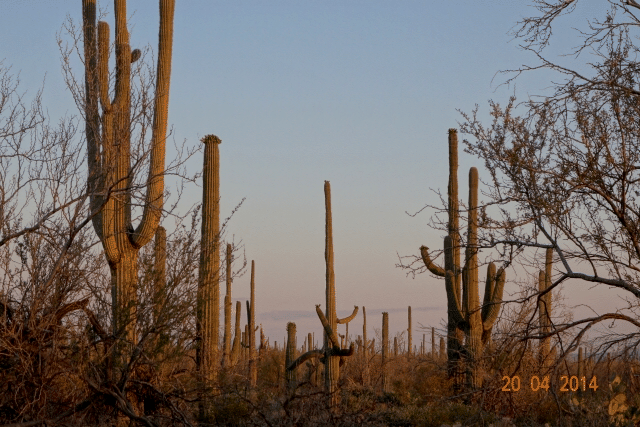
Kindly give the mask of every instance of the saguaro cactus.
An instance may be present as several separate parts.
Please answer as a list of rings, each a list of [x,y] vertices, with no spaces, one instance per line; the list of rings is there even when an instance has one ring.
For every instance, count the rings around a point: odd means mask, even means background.
[[[545,271],[539,271],[539,291],[541,294],[538,301],[538,306],[539,326],[541,334],[548,334],[551,330],[552,291],[549,291],[543,294],[551,285],[552,265],[552,257],[553,253],[551,248],[546,248]],[[546,369],[551,365],[550,354],[550,337],[542,338],[539,344],[539,361],[542,368]]]
[[[428,269],[434,274],[445,278],[448,303],[449,330],[448,354],[450,365],[450,375],[457,375],[458,371],[456,366],[459,359],[461,341],[458,337],[457,330],[463,330],[465,337],[464,351],[466,360],[466,372],[467,384],[471,389],[479,386],[479,359],[484,345],[490,338],[493,325],[499,314],[506,274],[503,266],[496,274],[496,267],[492,262],[488,265],[483,305],[480,311],[478,284],[477,233],[478,173],[476,167],[469,170],[469,189],[467,242],[464,266],[461,270],[458,255],[459,244],[457,186],[457,133],[455,129],[449,129],[450,174],[449,183],[449,233],[444,240],[445,268],[435,265],[430,258],[427,247],[423,246],[420,249],[423,260]],[[462,301],[460,297],[459,280],[461,276],[463,282]],[[457,380],[453,387],[459,392]]]
[[[226,251],[226,291],[224,303],[224,324],[223,347],[223,361],[222,359],[223,366],[230,366],[232,348],[231,343],[231,328],[232,306],[231,291],[232,293],[232,276],[231,272],[232,258],[232,249],[231,244],[227,244]],[[237,325],[238,329],[241,326]]]
[[[139,58],[140,50],[131,51],[127,26],[126,0],[115,0],[115,27],[116,49],[115,96],[111,98],[109,92],[109,25],[101,20],[96,27],[96,0],[82,0],[85,76],[85,129],[88,157],[88,191],[91,195],[90,206],[92,212],[96,212],[92,219],[95,231],[103,246],[111,271],[113,330],[115,334],[123,334],[131,342],[135,342],[135,316],[138,251],[153,238],[161,217],[163,205],[165,159],[165,150],[171,66],[175,0],[160,0],[160,21],[156,89],[154,103],[152,135],[150,145],[150,163],[148,177],[145,185],[147,189],[142,219],[136,228],[132,223],[132,189],[131,122],[131,63]],[[98,111],[101,104],[102,114]]]
[[[411,356],[412,346],[413,345],[412,340],[412,323],[411,306],[408,306],[408,330],[407,328],[408,334],[408,350],[407,352],[408,356]]]
[[[388,375],[387,370],[387,365],[389,357],[389,329],[388,312],[382,312],[382,355],[381,359],[382,381],[382,390],[386,393],[390,391]]]
[[[324,190],[325,194],[325,249],[326,271],[326,314],[321,311],[320,305],[316,305],[316,312],[324,328],[324,345],[322,350],[313,350],[307,352],[287,367],[288,370],[293,370],[310,358],[321,358],[325,368],[325,389],[329,398],[329,405],[333,408],[339,403],[338,386],[340,361],[342,357],[351,356],[354,351],[353,342],[349,349],[341,349],[337,331],[337,325],[347,323],[354,319],[359,309],[356,305],[351,315],[343,319],[338,319],[336,311],[335,276],[334,271],[331,203],[330,182],[325,180]]]
[[[235,327],[234,336],[231,353],[231,365],[234,366],[240,359],[243,352],[242,349],[243,349],[242,345],[246,341],[242,338],[241,323],[241,314],[242,304],[239,300],[236,303],[235,323]]]
[[[295,359],[296,345],[296,324],[290,321],[287,325],[287,339],[285,359],[285,367],[289,366],[293,363]],[[295,390],[297,386],[297,369],[286,369],[286,386],[289,391]]]
[[[432,327],[431,336],[431,358],[435,360],[437,355],[436,351],[435,342],[435,329],[436,328]]]
[[[444,337],[441,336],[440,338],[439,357],[440,360],[445,360],[446,356],[446,347]]]
[[[250,302],[247,300],[247,310],[249,330],[248,344],[249,346],[249,368],[250,388],[255,389],[257,382],[257,370],[256,349],[255,334],[256,330],[255,321],[255,263],[252,259],[251,266],[250,295]]]
[[[220,226],[219,193],[219,145],[221,141],[216,135],[208,135],[201,139],[205,146],[203,172],[203,190],[201,248],[199,270],[196,321],[196,331],[198,343],[196,350],[196,362],[198,370],[202,379],[211,381],[216,378],[218,365],[219,309],[220,291],[219,287],[220,269],[220,253],[219,230]]]

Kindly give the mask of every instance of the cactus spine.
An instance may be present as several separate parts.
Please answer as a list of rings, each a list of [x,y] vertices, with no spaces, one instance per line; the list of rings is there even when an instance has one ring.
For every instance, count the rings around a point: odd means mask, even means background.
[[[356,305],[351,315],[343,319],[338,319],[336,311],[336,302],[333,245],[330,183],[326,180],[324,185],[325,201],[325,238],[326,284],[326,314],[321,311],[320,305],[316,305],[316,312],[323,326],[324,332],[324,342],[323,349],[309,351],[287,366],[287,370],[293,370],[310,358],[320,358],[324,364],[325,380],[325,388],[329,401],[330,408],[334,409],[339,402],[338,386],[339,374],[339,365],[342,357],[352,356],[354,349],[353,342],[348,350],[341,348],[337,332],[337,325],[347,323],[354,319],[359,309]]]
[[[88,157],[88,191],[91,195],[90,206],[92,213],[96,212],[92,219],[95,231],[103,246],[111,271],[113,330],[115,334],[124,333],[128,342],[135,342],[135,316],[138,251],[153,238],[160,221],[163,205],[165,157],[165,150],[171,66],[175,0],[161,0],[158,56],[153,126],[150,147],[150,159],[149,174],[146,183],[147,190],[142,218],[137,227],[133,226],[131,219],[132,176],[131,140],[131,63],[139,58],[140,50],[131,51],[126,21],[126,0],[115,0],[116,70],[115,97],[110,100],[108,79],[109,25],[105,22],[99,22],[96,30],[96,0],[82,0],[85,77],[85,129]],[[105,199],[106,193],[115,194]],[[98,111],[101,104],[102,114]]]
[[[389,355],[389,328],[388,313],[383,311],[382,316],[382,355],[381,359],[382,367],[382,389],[385,393],[389,392],[389,383],[387,371],[387,366]]]
[[[552,293],[550,291],[545,294],[540,296],[538,302],[539,327],[542,334],[548,334],[551,330],[551,317]],[[539,271],[539,291],[541,294],[551,287],[552,263],[552,257],[553,253],[551,248],[547,248],[545,256],[545,271]],[[546,370],[551,365],[550,354],[550,336],[540,340],[539,355],[539,359],[541,367]]]
[[[223,347],[223,358],[222,362],[223,366],[228,367],[231,363],[231,354],[232,350],[231,339],[232,296],[231,298],[232,286],[231,268],[232,262],[232,249],[231,244],[227,244],[226,249],[226,293],[224,303],[224,324]],[[239,324],[235,326],[239,328]]]
[[[411,356],[412,346],[413,345],[412,338],[412,321],[411,306],[408,306],[408,330],[407,328],[408,334],[408,350],[407,352],[408,356]]]
[[[219,198],[219,145],[221,141],[216,135],[208,135],[201,139],[204,146],[202,223],[201,228],[201,248],[198,281],[196,332],[199,345],[196,350],[196,363],[200,376],[203,380],[212,381],[217,377],[219,322],[219,304],[220,296],[219,281],[220,273]]]
[[[444,240],[445,268],[435,265],[431,260],[426,245],[420,248],[424,263],[433,274],[445,278],[448,303],[448,347],[449,375],[454,377],[454,392],[460,391],[460,369],[461,341],[460,330],[465,334],[464,350],[466,366],[466,381],[469,388],[476,388],[479,384],[479,360],[484,346],[490,338],[493,325],[499,313],[506,274],[503,267],[496,274],[496,267],[492,262],[488,266],[483,304],[480,310],[478,286],[477,235],[478,171],[473,166],[469,172],[469,193],[467,242],[464,267],[460,269],[459,250],[460,245],[459,234],[459,219],[457,177],[457,130],[449,129],[449,160],[450,170],[448,194],[448,211],[449,215],[448,234]],[[460,297],[460,277],[463,283],[462,301]]]

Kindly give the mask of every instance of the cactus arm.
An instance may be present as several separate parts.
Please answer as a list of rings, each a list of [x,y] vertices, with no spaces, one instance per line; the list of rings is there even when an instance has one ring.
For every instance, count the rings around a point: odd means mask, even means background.
[[[340,344],[339,340],[328,321],[326,317],[320,308],[320,305],[316,305],[316,311],[321,322],[323,326],[325,332],[334,349],[340,349]]]
[[[341,319],[338,318],[337,321],[338,324],[344,324],[348,323],[355,318],[358,312],[358,306],[354,306],[354,309],[351,315],[345,318]]]
[[[506,273],[503,267],[495,274],[494,282],[495,284],[492,295],[490,300],[485,300],[483,307],[483,327],[486,331],[491,328],[498,316],[501,306],[504,287],[506,279]]]
[[[250,324],[251,322],[251,305],[249,301],[250,300],[246,300],[246,304],[247,318],[247,323]]]
[[[307,361],[314,358],[320,358],[324,357],[324,352],[321,350],[310,350],[299,357],[292,363],[287,367],[287,372],[295,369]]]
[[[166,140],[172,53],[174,11],[175,7],[175,0],[160,0],[160,9],[159,52],[157,66],[156,94],[154,104],[154,114],[152,134],[150,168],[147,182],[148,184],[142,219],[132,237],[132,242],[135,247],[142,247],[151,239],[160,220],[163,205],[165,154],[165,140]]]
[[[109,24],[101,20],[98,24],[98,46],[99,50],[98,61],[98,75],[100,100],[104,111],[107,112],[111,111],[111,101],[109,97],[109,80],[108,68],[110,43],[109,36]]]
[[[428,248],[424,245],[420,247],[420,251],[422,259],[425,265],[429,270],[433,274],[440,277],[445,277],[445,270],[441,267],[434,264],[429,255]]]
[[[488,311],[489,313],[490,305],[493,300],[494,289],[496,286],[496,268],[494,263],[490,262],[487,267],[487,270],[485,284],[485,289],[483,301],[482,311],[481,311],[483,322],[487,319]]]

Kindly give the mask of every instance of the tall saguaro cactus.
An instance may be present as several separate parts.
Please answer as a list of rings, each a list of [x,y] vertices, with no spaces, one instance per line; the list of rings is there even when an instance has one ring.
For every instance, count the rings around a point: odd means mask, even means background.
[[[538,305],[539,327],[542,334],[548,334],[551,330],[552,294],[550,290],[539,297]],[[551,286],[552,264],[552,257],[553,253],[551,248],[546,248],[545,271],[539,271],[539,292],[543,293]],[[550,366],[550,337],[546,337],[540,341],[539,354],[539,360],[542,368],[547,368]]]
[[[336,311],[336,301],[333,246],[330,181],[325,181],[324,189],[325,195],[325,250],[326,272],[326,314],[321,311],[320,305],[316,305],[316,312],[324,328],[324,346],[322,350],[316,350],[308,351],[287,367],[288,371],[294,369],[312,357],[322,358],[325,368],[325,389],[329,397],[329,405],[333,408],[339,403],[338,386],[340,361],[342,357],[351,356],[354,351],[353,342],[348,350],[341,348],[337,332],[337,325],[347,323],[354,319],[359,309],[356,305],[351,315],[343,319],[338,319]]]
[[[465,356],[467,385],[471,388],[479,386],[479,360],[484,346],[490,338],[493,325],[498,316],[501,304],[506,274],[503,266],[497,273],[494,263],[488,264],[483,304],[480,308],[478,285],[477,235],[478,215],[478,171],[473,166],[469,172],[468,226],[464,268],[460,268],[459,249],[460,245],[457,176],[457,130],[449,129],[449,146],[450,166],[448,211],[449,215],[448,234],[444,239],[445,268],[438,266],[431,260],[427,246],[420,247],[421,255],[426,267],[437,276],[444,277],[448,303],[448,348],[449,372],[451,376],[458,376],[460,372],[459,360],[462,341],[459,332],[463,332],[465,336],[464,352]],[[454,383],[455,392],[460,390],[459,378]],[[461,294],[459,283],[462,277],[463,287]]]
[[[219,193],[219,145],[221,141],[216,135],[207,135],[201,140],[204,146],[202,221],[201,230],[201,246],[197,296],[196,319],[196,331],[198,343],[196,350],[196,362],[200,377],[203,381],[211,381],[216,378],[218,365],[219,309],[220,291],[219,287],[220,269],[220,241],[219,230],[220,226]]]
[[[103,246],[111,272],[113,323],[114,333],[119,335],[123,333],[129,341],[135,341],[135,317],[138,250],[153,238],[162,215],[164,186],[165,151],[171,66],[175,0],[160,0],[160,21],[156,89],[154,103],[152,136],[150,143],[150,164],[148,177],[145,184],[147,190],[142,218],[136,228],[132,223],[132,194],[133,170],[131,151],[131,64],[140,57],[140,50],[131,51],[127,26],[126,0],[115,0],[115,28],[116,50],[115,95],[110,97],[108,64],[109,60],[109,25],[101,20],[96,26],[96,0],[82,0],[83,20],[85,79],[85,127],[88,157],[88,190],[91,194],[90,205],[92,211],[97,212],[92,219],[94,228]]]
[[[293,363],[295,359],[296,345],[296,324],[290,321],[287,325],[287,338],[286,345],[285,362],[285,366],[289,366]],[[295,390],[297,386],[297,370],[292,369],[290,370],[286,370],[286,386],[289,391]]]

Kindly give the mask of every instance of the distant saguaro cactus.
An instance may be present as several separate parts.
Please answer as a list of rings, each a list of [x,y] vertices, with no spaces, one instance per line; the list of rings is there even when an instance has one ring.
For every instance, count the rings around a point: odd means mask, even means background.
[[[408,306],[408,330],[407,328],[408,334],[408,345],[407,356],[411,356],[412,347],[413,343],[412,338],[412,321],[411,306]]]
[[[90,207],[94,229],[101,242],[111,271],[113,332],[131,343],[136,341],[135,307],[137,303],[137,267],[139,250],[153,238],[162,216],[164,189],[165,149],[171,69],[175,0],[160,0],[160,23],[152,134],[149,148],[150,163],[145,186],[147,190],[141,220],[136,228],[132,224],[133,164],[131,149],[132,114],[131,97],[131,63],[139,58],[140,50],[131,51],[127,26],[126,0],[115,0],[115,33],[116,45],[115,96],[112,100],[109,95],[109,25],[101,20],[96,26],[96,0],[82,0],[84,48],[85,84],[84,112],[88,162],[87,190],[90,195]],[[99,104],[103,108],[100,115]]]
[[[420,248],[422,258],[426,267],[435,275],[445,277],[448,305],[448,345],[449,375],[454,377],[454,392],[460,392],[460,369],[461,341],[459,331],[463,331],[465,336],[464,354],[465,354],[467,386],[472,389],[479,387],[479,360],[485,343],[490,339],[492,328],[500,310],[506,274],[503,266],[497,273],[494,263],[488,264],[483,306],[479,304],[477,251],[478,252],[477,230],[478,220],[478,170],[473,166],[469,172],[469,189],[467,241],[464,267],[460,269],[459,250],[460,246],[459,231],[459,218],[457,176],[457,130],[449,129],[449,135],[450,177],[449,175],[448,203],[449,217],[448,234],[444,239],[445,268],[435,265],[431,259],[426,245]],[[460,278],[463,282],[462,299],[460,289]]]
[[[362,336],[363,342],[363,347],[362,352],[364,366],[363,369],[363,385],[367,386],[369,379],[369,353],[368,351],[369,347],[369,343],[367,337],[367,328],[366,313],[366,309],[363,305],[362,316],[363,314],[363,332]]]
[[[432,327],[431,334],[431,355],[432,359],[436,360],[437,354],[435,344],[435,329],[436,328]]]
[[[290,321],[287,325],[287,339],[285,359],[285,367],[287,367],[294,363],[295,359],[296,345],[296,324]],[[297,369],[286,369],[286,386],[289,391],[294,390],[297,386]]]
[[[201,245],[196,316],[196,332],[198,343],[196,350],[196,365],[202,380],[211,381],[216,378],[219,361],[218,339],[219,335],[219,313],[220,291],[219,287],[220,269],[220,239],[219,230],[220,226],[219,193],[219,145],[221,141],[216,135],[208,135],[201,139],[204,146],[202,221],[201,228]]]
[[[386,393],[390,391],[390,387],[389,383],[387,366],[389,357],[389,329],[388,312],[382,312],[382,355],[381,359],[382,381],[382,390]]]
[[[321,311],[320,305],[316,305],[316,312],[324,328],[324,345],[322,350],[313,350],[307,352],[287,367],[288,370],[293,370],[310,358],[322,358],[325,368],[325,387],[329,400],[329,406],[334,409],[339,402],[338,386],[340,361],[342,357],[351,356],[354,351],[353,342],[349,349],[341,349],[337,331],[337,324],[344,324],[349,322],[357,316],[358,309],[356,305],[352,314],[345,319],[338,319],[336,311],[336,302],[333,245],[330,182],[325,180],[324,190],[325,194],[325,249],[326,271],[326,314]]]
[[[249,366],[250,388],[254,390],[257,385],[257,369],[258,367],[256,357],[256,349],[255,334],[256,330],[255,321],[255,312],[256,308],[255,303],[255,263],[252,259],[251,266],[250,297],[250,302],[247,300],[247,310],[249,330],[249,335],[248,339],[249,345]]]
[[[235,323],[234,336],[231,353],[231,364],[232,366],[236,365],[241,358],[243,351],[242,344],[245,342],[242,338],[241,323],[241,315],[242,303],[237,300],[236,304]]]
[[[439,357],[440,360],[445,360],[446,356],[446,347],[444,337],[441,336],[440,338]]]
[[[222,365],[227,368],[231,363],[232,344],[231,335],[232,300],[232,273],[231,269],[232,263],[232,248],[231,244],[227,244],[226,249],[226,292],[224,302],[224,324],[223,347],[223,354]],[[238,329],[241,326],[237,325]]]
[[[546,248],[545,271],[539,271],[539,288],[540,296],[538,302],[538,309],[539,327],[542,334],[549,334],[551,330],[552,295],[552,291],[546,291],[551,287],[552,264],[552,258],[553,252],[551,248]],[[539,361],[541,368],[545,370],[549,368],[551,364],[550,349],[550,336],[540,340],[539,347]]]

